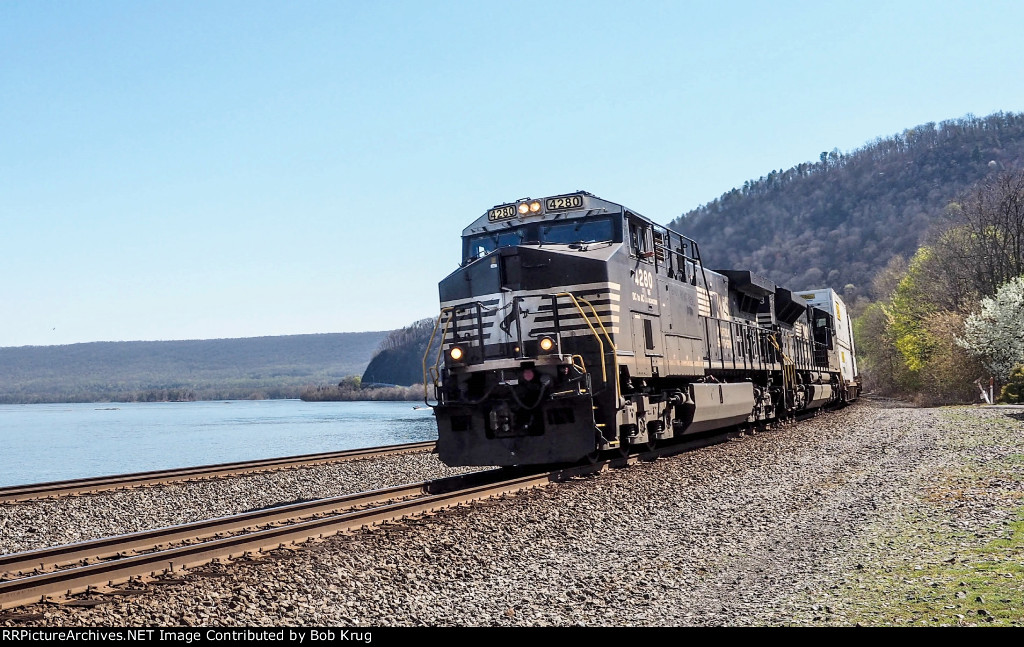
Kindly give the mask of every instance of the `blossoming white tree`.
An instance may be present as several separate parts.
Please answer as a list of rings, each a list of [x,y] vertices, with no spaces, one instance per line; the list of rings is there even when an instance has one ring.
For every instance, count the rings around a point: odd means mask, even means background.
[[[1005,383],[1016,365],[1024,364],[1024,275],[1000,285],[995,295],[981,300],[981,312],[970,315],[965,321],[965,331],[963,337],[957,339],[957,343],[981,360],[998,380]]]

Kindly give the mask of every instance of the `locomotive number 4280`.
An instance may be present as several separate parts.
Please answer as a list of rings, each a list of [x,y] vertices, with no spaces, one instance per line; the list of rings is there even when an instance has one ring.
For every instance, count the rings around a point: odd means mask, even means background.
[[[507,219],[515,217],[517,214],[517,210],[516,205],[510,203],[509,205],[505,205],[491,209],[488,213],[488,220],[492,222],[495,221]]]
[[[583,197],[580,195],[570,195],[551,198],[548,198],[546,202],[546,211],[552,211],[574,209],[579,208],[583,206]]]
[[[640,288],[645,289],[649,292],[654,287],[654,277],[652,273],[641,268],[634,273],[633,279],[635,284]]]

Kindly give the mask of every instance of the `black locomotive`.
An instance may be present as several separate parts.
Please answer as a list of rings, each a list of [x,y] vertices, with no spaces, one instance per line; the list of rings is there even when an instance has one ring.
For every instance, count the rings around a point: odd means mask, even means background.
[[[434,333],[442,335],[438,353],[424,357],[425,389],[432,389],[440,458],[448,465],[505,465],[562,463],[596,458],[599,452],[653,444],[689,434],[738,425],[765,425],[815,408],[853,401],[859,392],[851,323],[842,300],[829,288],[794,293],[748,271],[704,269],[696,242],[619,205],[583,191],[540,199],[526,199],[493,207],[464,230],[462,266],[439,283],[441,311]]]

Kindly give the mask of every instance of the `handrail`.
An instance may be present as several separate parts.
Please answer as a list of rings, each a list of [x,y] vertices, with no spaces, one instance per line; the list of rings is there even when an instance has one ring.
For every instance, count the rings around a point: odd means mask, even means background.
[[[593,312],[598,324],[604,333],[612,350],[612,355],[614,366],[615,392],[617,400],[621,398],[619,383],[618,367],[615,346],[594,307],[590,302],[582,298],[577,299],[572,293],[566,292],[554,294],[555,297],[568,296],[582,316],[584,320],[599,344],[602,369],[602,379],[604,384],[608,385],[607,370],[607,366],[605,358],[604,342],[591,322],[590,318],[580,304],[580,300],[587,305]],[[554,315],[557,319],[557,310]],[[617,405],[622,403],[617,401]]]
[[[604,344],[593,325],[590,321],[589,317],[580,305],[575,296],[568,292],[556,293],[554,297],[566,296],[570,298],[582,316],[584,320],[599,343],[602,368],[602,380],[607,385],[607,371],[606,362],[604,356]],[[558,316],[556,311],[555,316]]]
[[[554,314],[557,321],[557,299],[564,296],[571,300],[599,344],[603,383],[609,385],[607,361],[605,355],[605,339],[612,353],[614,386],[619,405],[621,405],[621,399],[618,364],[616,346],[595,307],[590,301],[567,292],[555,294]],[[433,407],[440,403],[431,404],[429,397],[428,382],[432,382],[436,390],[439,379],[439,367],[443,356],[444,340],[456,315],[456,306],[448,306],[441,310],[435,323],[422,360],[424,391],[424,404]],[[444,325],[441,335],[441,339],[434,365],[428,368],[428,359],[432,345],[441,325],[443,319]],[[570,361],[575,365],[577,356],[584,373],[586,369],[581,355],[573,355]],[[596,329],[589,316],[581,302],[592,312],[597,324]]]
[[[430,338],[426,347],[422,362],[423,370],[424,400],[425,405],[433,407],[437,405],[430,405],[429,399],[427,383],[428,372],[427,367],[427,359],[442,318],[447,311],[449,315],[444,328],[439,346],[438,355],[433,367],[434,375],[437,375],[436,371],[441,359],[444,345],[444,338],[447,333],[450,324],[454,317],[454,307],[450,306],[441,309]],[[437,385],[437,380],[435,376],[434,383],[435,389]]]
[[[619,382],[619,374],[617,356],[617,349],[609,333],[605,327],[601,318],[598,314],[595,307],[587,300],[581,297],[580,300],[590,308],[594,315],[594,317],[605,336],[612,351],[613,370],[615,381],[616,396],[620,397]]]
[[[788,363],[791,365],[795,365],[795,362],[785,354],[785,353],[781,348],[778,342],[775,334],[771,334],[767,336],[771,342],[779,352],[784,359],[784,363]]]
[[[576,369],[581,371],[582,373],[586,373],[586,367],[585,362],[583,356],[578,354],[570,355],[570,362]],[[579,360],[579,364],[577,366],[576,362],[577,358]]]
[[[796,373],[795,362],[790,358],[786,354],[781,348],[775,334],[771,334],[767,337],[783,358],[783,372],[784,388],[795,396],[796,391],[795,387],[796,377]]]

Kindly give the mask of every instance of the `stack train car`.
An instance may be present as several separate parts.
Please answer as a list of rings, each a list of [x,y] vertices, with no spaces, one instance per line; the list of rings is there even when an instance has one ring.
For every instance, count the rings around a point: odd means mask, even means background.
[[[646,448],[694,434],[732,427],[765,427],[806,413],[852,402],[860,392],[850,317],[840,297],[830,288],[794,292],[750,271],[705,269],[696,242],[623,206],[583,191],[539,199],[523,199],[490,208],[463,231],[461,267],[440,282],[440,314],[424,362],[425,399],[434,410],[438,428],[437,450],[442,461],[451,466],[554,464],[593,460],[604,453]]]

